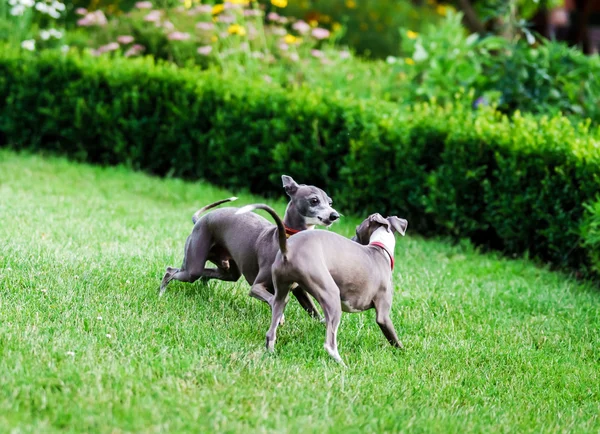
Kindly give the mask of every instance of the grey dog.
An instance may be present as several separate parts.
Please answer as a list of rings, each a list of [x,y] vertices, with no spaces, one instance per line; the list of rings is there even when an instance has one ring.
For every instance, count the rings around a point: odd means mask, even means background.
[[[271,267],[279,249],[277,240],[278,232],[277,227],[259,215],[250,213],[242,215],[237,214],[239,208],[227,207],[212,211],[200,218],[202,212],[236,198],[231,198],[206,206],[195,213],[192,219],[195,225],[185,244],[185,253],[181,269],[167,267],[159,292],[162,296],[171,280],[193,282],[199,279],[218,279],[226,281],[237,281],[242,274],[251,286],[250,295],[267,303],[272,298],[273,288],[271,273]],[[282,237],[309,229],[313,229],[315,225],[329,226],[341,216],[332,206],[332,200],[324,191],[314,186],[298,184],[289,176],[282,176],[283,186],[290,199],[282,225]],[[316,318],[320,317],[311,298],[302,289],[297,287],[294,294],[304,309]],[[207,260],[215,264],[218,268],[204,268]]]
[[[267,205],[257,204],[241,208],[237,213],[245,213],[255,209],[261,209],[268,212],[276,222],[278,229],[279,251],[272,266],[272,270],[275,293],[271,301],[272,313],[272,322],[266,337],[267,349],[273,350],[276,337],[276,330],[287,303],[290,289],[294,284],[298,284],[316,298],[325,313],[326,329],[325,350],[337,361],[343,364],[337,348],[337,330],[340,322],[342,310],[346,312],[360,312],[372,308],[376,308],[376,321],[388,341],[394,346],[403,348],[389,316],[392,303],[393,289],[391,278],[394,262],[395,232],[404,235],[408,224],[406,220],[394,216],[385,218],[378,214],[372,214],[357,227],[356,236],[351,240],[334,233],[326,231],[315,231],[301,233],[288,240],[285,236],[283,223],[275,211]]]

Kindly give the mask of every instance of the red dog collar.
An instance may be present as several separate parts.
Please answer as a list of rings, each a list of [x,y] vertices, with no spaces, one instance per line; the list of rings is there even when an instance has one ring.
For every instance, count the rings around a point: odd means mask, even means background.
[[[292,229],[286,226],[284,226],[285,228],[286,237],[288,238],[291,236],[300,232],[300,230],[298,230]]]
[[[391,270],[393,270],[394,266],[394,258],[387,248],[383,243],[376,241],[378,242],[373,242],[368,245],[371,245],[376,246],[382,248],[388,255],[390,259],[391,263]]]

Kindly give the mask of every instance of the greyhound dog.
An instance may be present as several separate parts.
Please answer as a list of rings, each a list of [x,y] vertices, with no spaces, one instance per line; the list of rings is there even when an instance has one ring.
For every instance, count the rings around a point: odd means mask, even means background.
[[[272,298],[273,288],[271,273],[271,267],[278,251],[277,228],[264,218],[256,214],[237,215],[238,208],[222,208],[211,212],[200,218],[201,213],[222,203],[237,199],[231,198],[206,206],[195,213],[192,219],[195,225],[185,244],[185,253],[181,269],[167,267],[159,291],[160,295],[164,294],[167,285],[172,279],[192,283],[200,278],[207,280],[215,278],[226,281],[237,281],[242,274],[251,286],[250,295],[267,303]],[[324,191],[316,187],[296,183],[291,177],[284,175],[282,179],[284,188],[290,199],[282,225],[282,236],[291,235],[309,229],[313,229],[315,225],[329,226],[341,216],[332,207],[332,200]],[[315,318],[321,318],[312,300],[303,289],[296,287],[294,294],[304,309]],[[215,264],[218,268],[204,268],[207,260]]]
[[[325,350],[338,362],[343,364],[337,348],[337,330],[340,322],[342,310],[346,312],[360,312],[374,307],[376,311],[376,321],[388,341],[395,347],[403,348],[389,316],[392,302],[393,290],[391,278],[394,262],[395,232],[405,235],[408,222],[395,216],[384,218],[379,214],[372,214],[357,227],[356,236],[351,240],[334,233],[325,231],[304,232],[286,240],[283,223],[275,211],[267,205],[259,204],[242,207],[237,213],[245,213],[255,209],[261,209],[268,212],[277,223],[280,252],[276,255],[272,270],[275,293],[271,301],[272,313],[272,322],[266,337],[267,350],[273,350],[276,337],[276,330],[288,300],[291,285],[298,284],[316,298],[324,311],[326,324]]]

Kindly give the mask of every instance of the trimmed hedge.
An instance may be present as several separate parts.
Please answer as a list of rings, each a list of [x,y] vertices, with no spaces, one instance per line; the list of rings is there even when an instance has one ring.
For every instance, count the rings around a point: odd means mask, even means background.
[[[414,229],[426,234],[449,234],[510,253],[524,253],[559,266],[589,272],[598,248],[597,231],[595,242],[582,239],[589,216],[584,221],[585,203],[591,204],[600,193],[600,165],[599,134],[587,124],[573,125],[564,117],[540,118],[517,113],[510,119],[486,107],[476,112],[460,104],[444,106],[419,105],[408,110],[380,101],[358,101],[318,89],[283,90],[278,86],[214,72],[184,69],[146,59],[106,59],[47,52],[31,54],[3,46],[0,56],[0,144],[18,149],[47,150],[94,163],[109,164],[123,163],[155,174],[204,179],[232,188],[245,188],[262,194],[280,193],[279,177],[282,172],[325,188],[342,211],[363,215],[375,211],[406,216]]]

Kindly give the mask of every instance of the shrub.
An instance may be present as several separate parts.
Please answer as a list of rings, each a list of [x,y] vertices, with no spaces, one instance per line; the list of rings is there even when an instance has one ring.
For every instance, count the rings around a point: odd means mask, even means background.
[[[442,23],[435,26],[431,25],[421,35],[409,30],[403,30],[402,50],[410,56],[405,59],[390,59],[397,73],[406,75],[407,79],[398,83],[399,88],[395,93],[401,99],[409,102],[430,100],[434,98],[439,102],[452,101],[456,94],[470,90],[474,92],[473,99],[493,104],[504,113],[511,114],[516,111],[555,115],[561,113],[579,118],[588,117],[600,123],[600,84],[596,78],[600,73],[600,59],[596,56],[586,56],[579,50],[558,42],[543,40],[532,46],[524,39],[513,41],[494,36],[481,38],[476,35],[468,35],[461,24],[462,15],[450,12]]]
[[[584,225],[584,203],[591,203],[600,193],[600,156],[597,130],[584,123],[575,126],[563,116],[541,117],[517,113],[511,119],[487,106],[475,111],[461,104],[434,105],[420,104],[406,110],[382,101],[353,100],[336,93],[303,88],[291,90],[238,75],[181,68],[148,59],[95,58],[48,51],[35,55],[6,47],[0,53],[0,120],[1,144],[19,149],[48,150],[95,163],[110,164],[123,163],[155,174],[206,179],[217,184],[262,193],[280,193],[279,176],[283,172],[325,188],[335,200],[339,209],[362,215],[375,211],[407,216],[413,228],[425,234],[443,234],[470,238],[479,243],[511,253],[525,253],[556,265],[586,271],[596,258],[597,236],[593,224]],[[582,242],[581,227],[587,228]]]
[[[581,230],[583,245],[588,254],[588,258],[590,262],[593,272],[600,276],[600,198],[594,202],[585,205],[586,213],[581,226]]]

